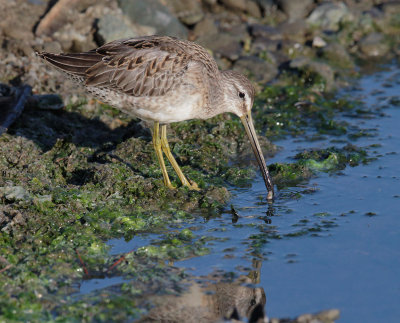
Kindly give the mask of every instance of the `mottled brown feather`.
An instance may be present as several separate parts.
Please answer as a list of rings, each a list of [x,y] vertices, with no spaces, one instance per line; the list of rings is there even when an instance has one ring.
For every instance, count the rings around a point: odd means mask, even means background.
[[[215,74],[219,71],[216,63],[205,49],[194,43],[170,37],[148,36],[110,42],[90,52],[75,54],[55,54],[43,53],[39,55],[63,71],[85,78],[86,87],[105,87],[121,93],[136,97],[145,96],[162,96],[181,84],[182,80],[190,62],[198,62],[204,65],[205,70],[210,74]]]

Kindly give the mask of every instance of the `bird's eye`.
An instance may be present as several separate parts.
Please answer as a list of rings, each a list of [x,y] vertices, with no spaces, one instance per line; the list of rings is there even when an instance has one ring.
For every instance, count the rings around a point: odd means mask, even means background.
[[[245,98],[245,93],[241,92],[238,93],[240,94],[238,94],[240,98],[243,98],[241,99]]]

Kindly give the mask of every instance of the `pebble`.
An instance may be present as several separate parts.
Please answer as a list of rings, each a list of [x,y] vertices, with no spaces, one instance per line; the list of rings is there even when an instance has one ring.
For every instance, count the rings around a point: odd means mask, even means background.
[[[152,26],[155,30],[157,34],[174,36],[186,39],[188,35],[188,31],[184,25],[175,17],[168,7],[158,0],[118,0],[118,3],[124,14],[128,16],[131,22],[144,26]]]
[[[308,24],[314,27],[318,27],[328,31],[338,31],[340,23],[344,21],[352,20],[353,17],[348,8],[345,4],[341,2],[337,3],[332,3],[328,2],[322,4],[314,9],[310,15],[307,19]]]
[[[360,50],[365,56],[370,57],[380,57],[384,56],[388,53],[390,49],[387,43],[385,42],[384,37],[381,33],[372,33],[362,38],[358,45],[360,49]]]
[[[292,22],[303,18],[307,16],[312,8],[314,1],[312,0],[295,0],[297,1],[289,0],[278,0],[277,2],[279,6],[282,10],[288,17],[289,22]]]
[[[257,82],[264,83],[268,82],[274,79],[278,75],[278,70],[276,66],[272,63],[262,59],[256,56],[245,56],[239,58],[235,63],[233,69],[242,73],[246,75],[253,80]]]

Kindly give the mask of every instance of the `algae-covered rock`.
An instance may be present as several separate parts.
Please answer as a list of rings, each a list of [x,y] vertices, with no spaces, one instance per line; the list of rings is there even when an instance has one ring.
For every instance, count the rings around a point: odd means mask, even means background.
[[[150,26],[142,26],[132,23],[125,15],[117,13],[109,13],[99,18],[97,25],[98,26],[97,37],[100,37],[101,43],[109,42],[118,39],[141,36],[152,35],[156,33],[156,29]]]
[[[172,14],[168,7],[158,0],[148,0],[144,1],[140,0],[118,0],[118,3],[124,14],[130,18],[131,22],[146,26],[150,26],[155,28],[157,34],[164,35],[175,36],[181,38],[187,38],[188,32],[184,25]]]
[[[300,0],[296,1],[290,0],[278,0],[277,2],[279,6],[282,10],[288,17],[289,22],[301,19],[307,16],[312,8],[314,1],[312,0]]]
[[[346,21],[350,21],[354,18],[346,5],[342,2],[335,3],[327,2],[315,8],[307,19],[308,24],[314,27],[318,27],[324,30],[334,31],[338,31],[340,27],[340,24]]]
[[[245,56],[238,59],[235,63],[233,69],[242,73],[246,75],[251,79],[257,82],[265,83],[270,81],[274,79],[278,73],[277,67],[272,63],[262,59],[255,56]]]
[[[363,54],[367,57],[382,57],[388,54],[390,48],[388,44],[386,42],[383,34],[379,33],[372,33],[361,39],[358,45],[362,54]]]
[[[327,60],[334,66],[337,66],[341,68],[354,68],[355,64],[354,61],[344,46],[338,43],[330,43],[321,50],[322,57]]]

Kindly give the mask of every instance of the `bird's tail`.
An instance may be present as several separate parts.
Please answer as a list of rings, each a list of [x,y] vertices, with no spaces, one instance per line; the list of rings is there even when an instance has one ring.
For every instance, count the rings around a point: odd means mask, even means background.
[[[81,78],[85,78],[87,70],[94,65],[101,61],[102,56],[94,51],[91,51],[82,53],[60,54],[56,54],[44,52],[36,52],[36,54],[43,59],[60,70],[72,76],[75,76]]]

